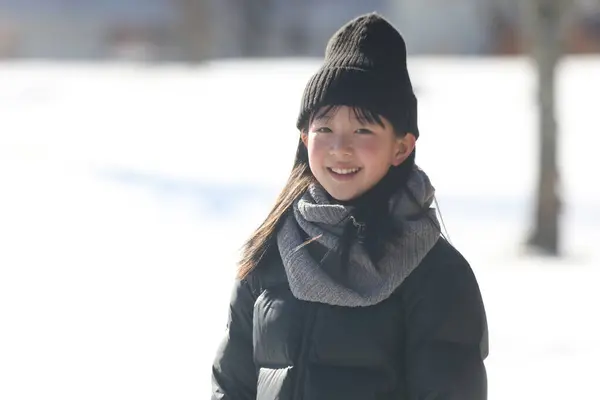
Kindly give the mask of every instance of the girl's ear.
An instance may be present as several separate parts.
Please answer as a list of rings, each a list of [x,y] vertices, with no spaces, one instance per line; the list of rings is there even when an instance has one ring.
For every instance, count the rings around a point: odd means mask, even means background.
[[[392,162],[392,166],[398,166],[404,162],[414,150],[416,144],[416,140],[415,136],[411,133],[407,133],[402,137],[396,139],[395,146],[395,150]]]
[[[306,147],[308,146],[308,133],[305,131],[301,131],[300,134],[301,140]]]

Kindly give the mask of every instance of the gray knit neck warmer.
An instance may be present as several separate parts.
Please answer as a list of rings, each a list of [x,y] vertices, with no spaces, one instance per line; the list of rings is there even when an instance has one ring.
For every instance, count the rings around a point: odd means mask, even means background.
[[[285,219],[277,235],[277,243],[292,293],[297,299],[340,306],[357,307],[374,305],[388,298],[420,263],[439,238],[440,230],[435,211],[431,206],[435,191],[426,174],[416,166],[409,178],[407,185],[419,204],[415,204],[403,191],[392,197],[389,204],[392,216],[402,225],[402,234],[397,240],[394,246],[390,246],[381,260],[375,266],[362,245],[357,242],[352,242],[346,272],[341,276],[332,264],[322,263],[320,257],[316,257],[310,250],[311,245],[303,246],[306,237],[312,238],[326,250],[336,249],[341,235],[340,221],[350,222],[353,207],[330,202],[326,192],[320,185],[312,185],[302,197],[294,203],[293,214]]]

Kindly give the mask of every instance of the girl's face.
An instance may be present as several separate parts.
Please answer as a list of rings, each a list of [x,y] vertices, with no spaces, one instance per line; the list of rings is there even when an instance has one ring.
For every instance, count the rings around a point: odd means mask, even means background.
[[[360,196],[378,183],[386,174],[391,166],[398,166],[410,155],[415,145],[415,137],[411,134],[398,137],[389,121],[382,117],[383,124],[373,123],[358,118],[352,107],[341,106],[334,108],[323,116],[318,112],[308,128],[308,132],[302,132],[301,137],[308,151],[310,169],[317,180],[332,197],[340,201],[348,201]]]

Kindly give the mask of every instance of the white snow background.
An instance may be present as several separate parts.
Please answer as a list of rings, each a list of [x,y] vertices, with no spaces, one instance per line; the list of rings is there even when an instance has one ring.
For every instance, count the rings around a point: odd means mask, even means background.
[[[40,399],[207,399],[210,395],[210,367],[217,343],[222,336],[238,249],[267,212],[290,169],[297,140],[295,120],[303,85],[319,63],[315,60],[220,61],[197,67],[179,65],[148,66],[125,64],[63,64],[39,62],[0,63],[0,400]],[[420,102],[418,161],[433,180],[450,238],[471,263],[479,281],[487,309],[490,332],[490,356],[487,361],[490,400],[600,398],[597,388],[600,328],[598,306],[600,299],[600,192],[597,175],[600,171],[600,57],[566,59],[559,72],[560,159],[564,197],[564,259],[555,260],[525,254],[520,250],[530,225],[537,161],[537,122],[534,71],[524,59],[487,59],[415,58],[409,64]]]

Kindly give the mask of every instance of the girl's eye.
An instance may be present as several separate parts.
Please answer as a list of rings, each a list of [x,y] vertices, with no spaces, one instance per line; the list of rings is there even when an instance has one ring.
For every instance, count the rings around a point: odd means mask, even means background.
[[[315,132],[322,133],[328,133],[332,132],[331,129],[330,129],[326,127],[320,127],[315,130]]]
[[[363,134],[370,134],[374,133],[370,130],[365,128],[360,129],[356,130],[356,133]]]

